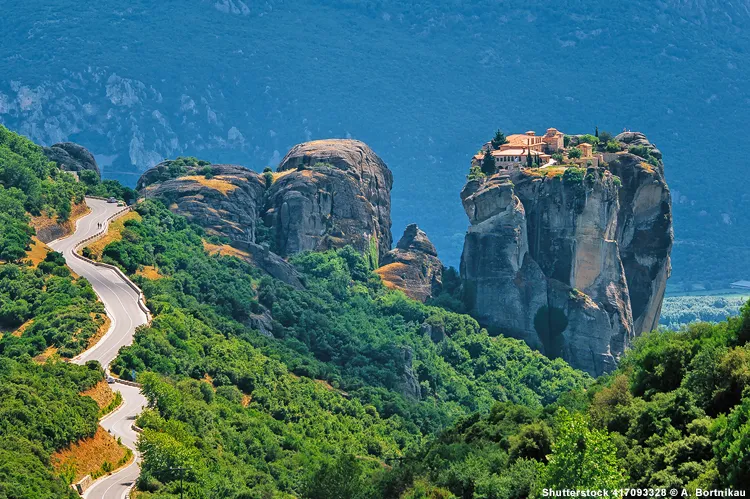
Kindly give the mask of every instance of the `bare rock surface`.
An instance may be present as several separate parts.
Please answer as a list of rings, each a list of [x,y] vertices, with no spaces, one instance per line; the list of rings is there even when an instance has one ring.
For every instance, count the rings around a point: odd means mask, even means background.
[[[415,224],[410,224],[405,230],[403,235],[393,250],[389,251],[381,261],[381,267],[376,270],[383,280],[387,287],[401,290],[409,297],[424,302],[429,298],[438,295],[442,287],[442,278],[443,266],[437,255],[437,251],[425,233]]]
[[[383,257],[390,249],[392,244],[390,206],[390,193],[393,181],[392,173],[381,159],[363,142],[346,139],[334,139],[308,142],[294,146],[278,166],[279,177],[268,190],[264,211],[265,225],[273,228],[273,248],[283,256],[309,250],[322,250],[341,247],[348,244],[376,260]]]
[[[251,243],[255,241],[256,225],[260,215],[258,210],[262,202],[265,186],[263,179],[256,173],[241,166],[220,164],[207,166],[185,166],[178,176],[161,180],[169,169],[169,162],[164,162],[145,172],[137,184],[143,197],[162,199],[173,212],[186,216],[190,221],[202,226],[208,234],[222,236],[235,240]]]
[[[72,142],[61,142],[42,149],[44,153],[50,161],[54,161],[62,169],[68,171],[81,172],[79,171],[89,170],[93,171],[100,176],[100,170],[94,156],[84,147]]]

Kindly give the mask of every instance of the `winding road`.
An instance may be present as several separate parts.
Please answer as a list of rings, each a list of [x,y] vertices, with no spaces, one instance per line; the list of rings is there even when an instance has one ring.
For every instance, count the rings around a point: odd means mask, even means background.
[[[74,249],[83,240],[103,230],[101,223],[106,231],[107,219],[123,208],[99,199],[87,198],[86,201],[92,212],[77,221],[75,232],[68,237],[49,243],[50,248],[63,254],[68,265],[75,273],[87,279],[103,303],[111,323],[109,331],[91,348],[72,360],[80,365],[90,360],[98,360],[108,372],[108,366],[116,357],[121,347],[131,344],[135,328],[148,322],[148,317],[138,304],[139,295],[117,272],[109,268],[97,266],[75,256]],[[113,474],[98,479],[84,493],[85,499],[121,499],[127,496],[139,474],[139,457],[135,448],[137,434],[132,428],[135,417],[146,405],[146,400],[138,388],[118,383],[112,388],[121,392],[123,399],[122,406],[102,419],[99,424],[114,436],[121,438],[123,444],[132,449],[136,458],[132,463]]]

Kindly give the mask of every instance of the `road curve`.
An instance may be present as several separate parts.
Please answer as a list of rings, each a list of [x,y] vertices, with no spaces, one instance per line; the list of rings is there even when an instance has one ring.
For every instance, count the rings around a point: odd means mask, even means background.
[[[75,233],[70,236],[48,244],[51,248],[63,254],[68,265],[75,273],[87,279],[103,303],[111,323],[109,331],[91,348],[72,360],[80,365],[90,360],[98,360],[106,369],[117,355],[121,347],[131,344],[135,330],[139,326],[148,322],[148,318],[138,304],[139,296],[114,270],[94,265],[74,256],[73,251],[77,244],[102,230],[101,224],[106,227],[106,220],[122,208],[102,200],[87,198],[86,201],[92,212],[77,221]],[[135,417],[147,403],[139,389],[118,383],[112,387],[123,395],[123,406],[101,420],[100,425],[133,450],[137,457],[131,464],[115,473],[101,478],[89,487],[84,494],[85,499],[120,499],[126,497],[139,474],[139,459],[135,449],[137,434],[132,428]]]

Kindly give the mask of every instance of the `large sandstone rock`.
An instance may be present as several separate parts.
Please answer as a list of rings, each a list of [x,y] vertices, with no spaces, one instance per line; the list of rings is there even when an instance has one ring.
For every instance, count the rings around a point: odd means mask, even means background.
[[[249,243],[255,242],[256,225],[260,215],[259,208],[262,204],[265,187],[264,179],[254,172],[243,167],[235,165],[190,166],[181,168],[180,176],[160,181],[169,170],[169,162],[164,162],[145,172],[139,181],[138,186],[142,195],[147,198],[158,198],[164,200],[172,211],[185,216],[191,221],[205,228],[207,233]]]
[[[269,189],[266,198],[264,220],[267,226],[273,229],[273,249],[284,256],[308,250],[322,250],[350,245],[378,260],[389,251],[392,243],[390,208],[390,192],[393,180],[391,172],[382,160],[364,143],[354,140],[337,139],[307,142],[296,146],[289,152],[278,167],[278,172],[282,173]]]
[[[137,188],[143,197],[162,199],[172,211],[186,216],[190,221],[203,227],[208,234],[227,238],[236,252],[229,252],[251,262],[271,275],[295,287],[302,287],[301,276],[282,258],[306,250],[321,250],[351,245],[369,256],[374,267],[391,246],[390,192],[393,177],[386,165],[362,142],[351,140],[328,140],[304,143],[293,148],[280,164],[277,173],[258,174],[238,165],[215,165],[189,158],[163,162],[145,172],[138,181]]]
[[[672,222],[671,194],[665,180],[662,165],[654,166],[631,154],[619,154],[609,160],[609,169],[622,180],[622,187],[619,191],[621,209],[618,213],[617,238],[630,294],[635,334],[651,331],[658,326],[667,280],[672,272],[670,256],[674,238]]]
[[[238,241],[234,241],[230,244],[242,252],[242,258],[257,267],[263,270],[269,275],[298,289],[303,288],[302,276],[292,265],[288,263],[278,255],[270,251],[266,246]]]
[[[100,175],[100,171],[94,156],[84,147],[71,142],[56,143],[50,147],[44,147],[43,151],[49,160],[57,163],[62,170],[78,172],[86,170],[94,171],[98,175]]]
[[[669,271],[669,254],[672,246],[671,203],[661,167],[652,167],[630,153],[612,155],[608,168],[589,168],[582,183],[543,174],[544,170],[524,170],[467,183],[460,195],[471,224],[466,235],[461,269],[466,305],[479,322],[493,332],[507,334],[521,339],[551,357],[562,357],[576,367],[597,375],[613,370],[634,336],[656,327]]]
[[[437,255],[437,251],[425,233],[414,224],[410,224],[405,230],[395,249],[389,251],[381,261],[382,266],[376,270],[388,287],[402,290],[407,296],[423,302],[439,293],[442,287],[442,276],[443,266]]]

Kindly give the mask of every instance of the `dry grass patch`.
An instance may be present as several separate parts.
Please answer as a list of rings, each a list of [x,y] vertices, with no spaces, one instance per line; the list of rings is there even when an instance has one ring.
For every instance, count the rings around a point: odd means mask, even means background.
[[[43,352],[32,359],[35,363],[43,364],[47,362],[51,358],[56,356],[58,351],[58,347],[50,346]]]
[[[83,396],[89,396],[96,402],[100,409],[102,409],[110,405],[115,398],[115,395],[110,386],[105,380],[101,380],[93,387],[79,394]]]
[[[281,178],[297,170],[293,169],[288,169],[290,170],[286,170],[279,172],[272,172],[273,183],[274,182],[275,182]]]
[[[204,240],[203,242],[204,250],[208,253],[212,255],[217,254],[224,256],[233,256],[242,259],[246,259],[250,258],[250,254],[247,252],[236,248],[230,245],[226,244],[222,245],[218,245],[212,244]]]
[[[118,443],[116,439],[100,426],[93,437],[83,439],[51,455],[51,461],[55,470],[59,472],[65,469],[72,469],[75,477],[74,482],[78,481],[86,475],[95,475],[107,469],[114,470],[129,463],[132,457],[126,448]]]
[[[141,221],[141,215],[134,211],[131,211],[110,223],[108,230],[105,236],[98,240],[94,241],[90,244],[86,246],[91,252],[91,253],[96,259],[100,259],[104,248],[109,244],[121,240],[125,222],[132,220]]]
[[[105,314],[90,313],[92,319],[101,321],[98,329],[96,333],[88,339],[87,349],[92,347],[108,332],[111,325],[111,321],[109,317]]]
[[[12,335],[16,337],[21,337],[24,331],[33,323],[33,319],[30,319],[30,320],[26,322],[12,332]]]
[[[401,262],[395,262],[376,269],[375,271],[381,278],[385,286],[389,289],[403,289],[403,274],[408,268],[408,266]]]
[[[655,172],[653,167],[650,163],[646,162],[640,162],[640,165],[643,170],[651,174],[653,174]]]
[[[539,168],[531,169],[527,169],[523,171],[527,176],[538,177],[547,177],[552,178],[557,177],[563,175],[567,168],[568,167],[556,166],[551,167]]]
[[[32,236],[31,249],[26,252],[26,261],[28,262],[35,268],[45,259],[47,254],[51,249],[44,243],[39,240],[36,236]]]
[[[163,277],[159,272],[157,268],[153,266],[142,266],[144,267],[136,271],[136,275],[138,275],[150,280],[157,280]]]
[[[191,180],[211,189],[216,190],[225,195],[239,187],[226,179],[231,177],[217,176],[210,179],[200,175],[194,175],[192,176],[187,176],[179,178],[182,180]]]
[[[30,224],[37,232],[43,229],[55,226],[61,227],[64,231],[65,235],[69,235],[73,233],[75,229],[76,221],[90,212],[90,209],[85,202],[71,205],[71,216],[64,222],[59,222],[59,219],[57,215],[53,216],[52,217],[45,213],[31,218]]]

